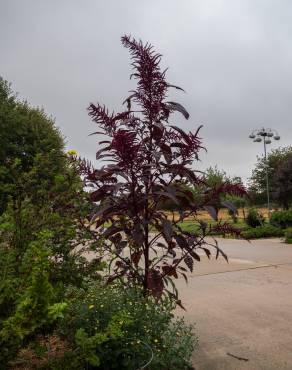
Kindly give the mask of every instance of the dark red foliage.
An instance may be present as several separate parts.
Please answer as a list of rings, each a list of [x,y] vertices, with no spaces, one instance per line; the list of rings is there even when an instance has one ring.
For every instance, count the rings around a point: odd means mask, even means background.
[[[230,183],[226,183],[221,185],[220,186],[220,187],[216,189],[216,192],[219,194],[228,194],[232,195],[239,196],[239,197],[247,195],[245,187],[240,183],[236,184]]]
[[[193,133],[188,133],[168,121],[174,111],[181,113],[184,118],[189,119],[189,114],[181,104],[167,100],[168,88],[183,89],[165,82],[166,73],[160,69],[161,55],[154,52],[153,47],[149,44],[145,44],[125,35],[122,39],[123,45],[130,51],[134,73],[130,76],[137,80],[137,88],[125,99],[126,109],[118,114],[108,112],[106,108],[99,104],[90,104],[88,111],[91,118],[97,124],[99,131],[95,132],[101,139],[96,158],[107,163],[97,170],[85,161],[80,161],[80,170],[87,186],[92,188],[91,198],[94,204],[91,219],[90,230],[102,244],[100,248],[106,260],[112,259],[109,269],[109,282],[121,277],[128,283],[142,284],[145,294],[153,294],[157,299],[165,292],[178,301],[176,290],[170,291],[167,287],[168,281],[181,275],[186,278],[187,267],[191,272],[201,257],[199,251],[204,252],[209,259],[211,254],[209,248],[216,248],[216,255],[225,256],[216,243],[211,244],[206,242],[205,237],[213,231],[197,218],[198,209],[206,209],[216,220],[218,209],[214,208],[221,196],[227,193],[238,195],[246,194],[241,185],[224,184],[219,188],[207,189],[199,171],[194,170],[193,163],[198,157],[201,147],[201,140],[198,135],[201,126]],[[169,199],[183,209],[180,213],[180,219],[168,219],[159,205]],[[199,228],[199,236],[195,236],[182,230],[178,223],[192,215]],[[227,225],[218,224],[218,228],[227,229]]]
[[[233,235],[237,237],[238,237],[242,234],[241,233],[240,229],[237,228],[225,222],[226,223],[218,223],[218,224],[213,226],[212,229],[212,231],[219,234],[228,235]]]
[[[119,129],[114,133],[112,142],[111,143],[111,149],[113,149],[114,153],[117,158],[119,166],[124,167],[128,165],[129,163],[133,163],[135,160],[139,151],[139,145],[136,140],[135,136],[136,136],[134,132],[132,132],[125,130]]]
[[[149,269],[149,271],[147,275],[147,290],[149,290],[154,297],[159,298],[160,298],[163,292],[164,286],[164,284],[162,276],[159,270],[160,269]]]
[[[95,105],[91,103],[89,107],[88,108],[89,115],[93,120],[95,122],[102,127],[107,130],[110,131],[114,130],[115,124],[114,114],[109,115],[108,110],[107,111],[105,107],[100,106],[99,104]]]

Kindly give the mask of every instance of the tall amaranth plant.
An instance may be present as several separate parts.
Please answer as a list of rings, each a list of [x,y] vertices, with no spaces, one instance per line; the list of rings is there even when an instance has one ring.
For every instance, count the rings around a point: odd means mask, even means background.
[[[90,227],[97,239],[103,240],[104,256],[111,259],[109,271],[109,281],[122,277],[127,283],[139,284],[143,287],[144,295],[151,294],[159,299],[166,292],[173,298],[178,299],[173,280],[181,274],[186,278],[187,269],[193,270],[194,261],[200,261],[200,250],[210,257],[210,248],[215,248],[217,258],[220,254],[227,258],[215,242],[206,241],[205,237],[215,230],[239,233],[227,224],[218,223],[212,227],[208,226],[198,218],[198,210],[206,209],[216,220],[218,211],[214,206],[223,194],[228,193],[238,195],[244,194],[246,190],[239,184],[223,184],[213,189],[207,189],[199,172],[193,169],[192,164],[197,160],[202,143],[198,136],[201,126],[193,133],[188,133],[170,122],[170,115],[177,110],[188,120],[189,114],[181,104],[167,100],[167,93],[169,88],[182,89],[166,82],[166,72],[160,69],[161,55],[154,52],[153,47],[149,44],[145,44],[125,35],[122,39],[123,45],[130,51],[134,73],[130,76],[137,80],[137,87],[124,102],[128,108],[120,113],[111,113],[101,104],[90,104],[88,110],[90,116],[99,128],[95,135],[104,135],[104,139],[99,142],[100,147],[96,154],[97,160],[107,162],[100,169],[94,169],[89,162],[81,161],[80,166],[86,185],[92,187],[91,199],[96,205],[96,211],[91,218],[94,228]],[[170,218],[162,211],[160,205],[169,198],[180,207],[179,218],[174,215]],[[184,219],[191,216],[195,217],[193,222],[198,224],[198,236],[181,230],[180,224]],[[201,189],[195,196],[190,187]],[[235,209],[228,203],[224,205]]]

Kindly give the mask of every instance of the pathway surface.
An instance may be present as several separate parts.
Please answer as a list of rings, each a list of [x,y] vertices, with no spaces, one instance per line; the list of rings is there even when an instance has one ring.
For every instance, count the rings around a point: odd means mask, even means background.
[[[177,285],[187,312],[183,313],[188,321],[195,322],[200,343],[198,350],[193,354],[193,363],[196,370],[292,370],[292,245],[283,244],[277,239],[258,240],[251,243],[240,240],[218,239],[220,245],[230,258],[228,265],[222,258],[216,261],[209,261],[205,258],[195,265],[194,273],[190,276],[188,285],[182,280],[178,280]]]

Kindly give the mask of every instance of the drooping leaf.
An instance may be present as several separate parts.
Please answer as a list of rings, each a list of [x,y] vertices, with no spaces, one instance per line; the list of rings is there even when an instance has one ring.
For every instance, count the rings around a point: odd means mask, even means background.
[[[106,133],[105,132],[97,131],[95,132],[94,132],[88,135],[89,136],[96,135],[97,134],[102,135],[106,135]]]
[[[211,253],[209,249],[208,248],[200,247],[200,249],[204,250],[205,253],[208,258],[209,260],[211,256]]]
[[[186,283],[188,283],[187,275],[185,273],[181,272],[181,274],[183,277]]]
[[[174,88],[178,90],[180,90],[184,92],[186,91],[182,88],[178,86],[170,84],[167,84],[168,87]]]
[[[178,277],[176,270],[177,269],[173,266],[165,265],[163,266],[162,267],[162,268],[164,275],[171,276],[172,276],[177,279]]]
[[[181,234],[177,234],[174,236],[180,248],[185,249],[189,248],[188,247],[188,242],[186,238]]]
[[[157,246],[164,249],[168,249],[168,247],[163,243],[159,242],[158,241]]]
[[[132,101],[130,100],[136,96],[136,93],[134,93],[132,94],[125,99],[122,104],[129,103],[129,101]]]
[[[187,255],[184,259],[185,264],[186,264],[191,272],[193,272],[193,266],[194,262],[192,257],[189,255]]]
[[[163,219],[162,221],[162,225],[163,231],[167,241],[171,241],[173,233],[172,225],[171,221],[167,220],[168,219]]]
[[[212,206],[207,205],[205,206],[204,207],[204,208],[209,214],[213,219],[217,221],[218,219],[218,213],[216,209]]]
[[[201,261],[201,259],[199,255],[193,250],[191,250],[193,249],[189,250],[189,253],[191,256],[192,257],[199,262]]]
[[[110,149],[110,146],[106,146],[108,147],[105,147],[101,149],[96,152],[96,158],[97,160],[102,158],[102,153]]]
[[[153,195],[160,195],[164,197],[168,198],[172,200],[178,205],[179,205],[179,202],[177,198],[172,194],[168,192],[164,191],[158,191],[153,193],[155,194]]]
[[[225,200],[221,202],[222,206],[226,207],[227,208],[231,211],[232,211],[233,214],[238,214],[238,211],[234,204],[230,201],[229,200]]]
[[[180,299],[176,299],[175,301],[177,305],[185,311],[186,311],[185,307],[183,305],[181,300]]]
[[[174,102],[169,101],[169,102],[166,103],[167,107],[172,111],[177,111],[183,114],[183,116],[187,119],[189,118],[189,114],[186,110],[180,103]]]

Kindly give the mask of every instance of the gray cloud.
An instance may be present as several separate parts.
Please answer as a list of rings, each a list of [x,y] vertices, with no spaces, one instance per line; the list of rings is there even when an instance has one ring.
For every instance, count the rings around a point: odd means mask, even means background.
[[[129,56],[120,43],[120,38],[125,32],[150,43],[163,55],[163,67],[169,67],[168,80],[185,88],[188,94],[176,94],[174,98],[185,105],[191,114],[190,120],[185,122],[178,115],[173,118],[186,129],[194,129],[199,124],[205,124],[201,134],[209,154],[202,153],[200,169],[216,164],[232,175],[249,176],[257,154],[261,153],[262,147],[247,140],[252,129],[263,125],[277,129],[282,136],[281,145],[289,145],[292,141],[291,123],[292,109],[291,99],[292,57],[291,37],[292,33],[292,5],[291,1],[259,0],[187,0],[183,1],[157,0],[140,1],[90,0],[83,2],[75,0],[52,1],[18,0],[2,0],[0,4],[0,74],[12,83],[15,90],[34,105],[41,106],[56,119],[56,123],[66,137],[68,148],[73,148],[86,157],[93,159],[96,148],[96,138],[86,136],[95,129],[87,116],[86,107],[90,101],[99,101],[116,110],[120,109],[121,102],[133,85],[129,78]]]

